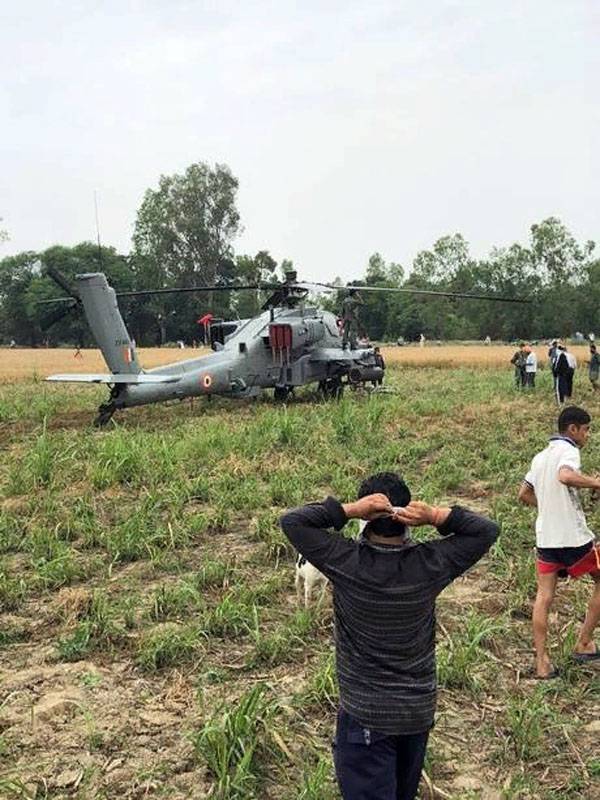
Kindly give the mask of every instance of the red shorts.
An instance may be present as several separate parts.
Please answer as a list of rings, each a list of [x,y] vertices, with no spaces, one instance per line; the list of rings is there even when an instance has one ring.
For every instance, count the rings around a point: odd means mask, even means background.
[[[538,555],[536,563],[538,574],[547,574],[558,573],[560,577],[568,576],[575,578],[588,574],[593,576],[600,575],[600,544],[592,544],[586,552],[575,560],[572,556],[575,550],[585,550],[585,546],[581,548],[538,548]]]

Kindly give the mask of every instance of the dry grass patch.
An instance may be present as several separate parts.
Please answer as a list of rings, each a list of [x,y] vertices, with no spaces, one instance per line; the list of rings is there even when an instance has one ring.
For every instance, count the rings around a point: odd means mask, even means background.
[[[0,379],[6,382],[29,380],[33,378],[43,379],[49,375],[59,373],[88,373],[107,372],[108,369],[99,349],[81,349],[81,357],[75,357],[75,348],[0,348]],[[152,368],[201,356],[210,352],[208,349],[138,348],[137,351],[140,362],[144,368]]]

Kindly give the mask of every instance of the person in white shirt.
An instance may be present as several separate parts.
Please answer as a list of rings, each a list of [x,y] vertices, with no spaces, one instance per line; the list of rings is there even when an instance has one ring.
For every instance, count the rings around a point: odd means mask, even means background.
[[[531,388],[535,388],[535,380],[537,369],[537,356],[530,345],[526,345],[525,350],[526,354],[525,367],[525,386]]]
[[[600,477],[587,476],[580,471],[581,462],[580,451],[589,438],[591,418],[585,410],[574,406],[567,406],[558,417],[558,434],[552,437],[546,449],[536,455],[519,491],[518,497],[521,502],[537,508],[536,531],[537,559],[537,593],[533,611],[533,632],[536,655],[536,673],[539,678],[557,678],[546,648],[548,617],[554,598],[559,576],[576,578],[589,574],[595,585],[584,622],[575,645],[574,660],[579,663],[600,659],[600,651],[593,640],[593,633],[600,619],[600,548],[587,524],[578,496],[578,488],[600,489]]]

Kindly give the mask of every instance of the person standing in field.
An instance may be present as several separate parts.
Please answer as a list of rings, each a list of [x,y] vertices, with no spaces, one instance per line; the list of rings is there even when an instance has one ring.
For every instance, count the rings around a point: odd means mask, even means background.
[[[536,455],[518,493],[518,500],[537,509],[536,530],[537,562],[537,592],[532,617],[537,677],[541,679],[555,678],[558,674],[550,659],[547,648],[548,617],[555,595],[558,579],[569,576],[575,579],[588,574],[593,581],[594,587],[584,621],[575,644],[573,659],[580,664],[600,659],[600,652],[593,639],[593,633],[600,619],[600,548],[586,522],[578,494],[579,488],[600,489],[600,477],[587,476],[580,471],[581,463],[580,450],[587,443],[590,433],[591,416],[583,409],[575,406],[567,406],[558,417],[558,433],[552,437],[546,449]]]
[[[398,474],[387,472],[368,477],[359,487],[357,502],[341,503],[332,497],[288,512],[281,518],[281,527],[293,546],[332,582],[335,626],[335,645],[340,701],[333,751],[337,778],[344,800],[412,800],[416,795],[436,706],[435,630],[435,601],[440,592],[487,553],[499,533],[494,521],[461,507],[434,507],[411,499],[410,489]],[[417,543],[411,541],[407,526],[434,525],[442,539]],[[368,521],[358,541],[329,531],[339,531],[353,518]]]
[[[510,362],[514,367],[515,384],[516,388],[522,388],[525,384],[525,364],[527,355],[525,351],[525,342],[520,342],[518,349],[513,355]]]
[[[594,391],[598,391],[598,383],[600,372],[600,356],[597,351],[595,344],[590,344],[589,378]]]
[[[570,387],[572,388],[572,376],[570,386],[569,381],[570,369],[565,346],[563,342],[558,342],[557,354],[552,366],[552,372],[555,379],[555,393],[558,405],[561,406],[564,402],[566,397],[570,397],[569,392]]]
[[[379,347],[374,347],[374,355],[375,365],[383,370],[384,374],[386,369],[385,361]],[[381,386],[383,383],[383,375],[381,378],[373,382],[373,386]]]
[[[529,388],[535,388],[535,381],[537,369],[537,355],[529,343],[525,348],[525,352],[526,356],[524,370],[525,368],[525,386]]]
[[[557,357],[558,349],[558,339],[553,339],[550,344],[548,351],[548,358],[551,366]]]

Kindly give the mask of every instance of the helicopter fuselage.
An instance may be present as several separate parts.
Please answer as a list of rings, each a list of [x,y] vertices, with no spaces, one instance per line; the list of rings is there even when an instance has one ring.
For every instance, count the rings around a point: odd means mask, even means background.
[[[276,388],[289,389],[346,375],[353,367],[374,366],[373,350],[369,348],[343,350],[337,318],[332,313],[312,307],[282,308],[264,312],[258,317],[244,321],[222,344],[215,343],[216,351],[211,354],[148,370],[147,375],[177,377],[176,382],[138,385],[125,384],[117,386],[112,399],[116,408],[120,408],[180,398],[218,394],[241,398],[258,394],[261,389]]]

